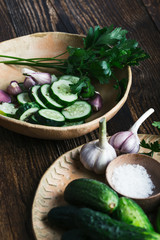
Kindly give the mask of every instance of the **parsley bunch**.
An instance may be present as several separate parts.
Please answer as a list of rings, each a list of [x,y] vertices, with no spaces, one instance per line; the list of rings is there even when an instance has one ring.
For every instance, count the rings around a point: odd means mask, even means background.
[[[138,43],[134,40],[126,38],[127,31],[120,27],[114,28],[112,24],[111,26],[102,28],[98,26],[94,28],[91,27],[88,32],[87,35],[83,40],[84,45],[83,48],[79,48],[70,46],[67,47],[67,51],[69,55],[68,59],[59,59],[59,56],[62,56],[66,54],[66,52],[58,56],[51,58],[41,58],[27,59],[15,57],[10,56],[0,55],[0,57],[4,57],[12,59],[8,61],[0,61],[0,63],[26,65],[34,67],[54,68],[64,74],[71,75],[75,75],[80,77],[79,83],[71,87],[72,92],[81,94],[81,92],[85,93],[88,92],[87,97],[91,97],[94,93],[94,89],[91,83],[91,79],[97,79],[101,84],[108,83],[110,79],[115,79],[114,72],[115,68],[124,68],[125,66],[129,66],[138,65],[140,61],[142,61],[150,56],[142,50],[138,45]]]

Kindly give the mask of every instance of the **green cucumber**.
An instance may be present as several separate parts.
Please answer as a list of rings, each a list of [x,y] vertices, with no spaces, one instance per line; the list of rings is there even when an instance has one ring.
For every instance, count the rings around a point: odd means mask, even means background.
[[[37,103],[37,105],[38,103],[40,107],[45,109],[46,108],[48,107],[46,106],[45,105],[40,99],[38,96],[38,89],[41,87],[38,85],[34,85],[29,91],[29,96],[32,101]]]
[[[71,91],[70,86],[71,82],[66,80],[60,80],[53,82],[51,85],[50,91],[51,97],[56,100],[59,104],[66,106],[68,106],[72,104],[78,99],[78,95],[76,94],[71,93]]]
[[[17,95],[17,101],[21,104],[28,103],[26,102],[31,102],[30,98],[29,97],[28,92],[23,92]]]
[[[59,206],[61,207],[56,207],[51,209],[48,214],[47,217],[50,224],[51,225],[59,227],[62,227],[64,229],[71,229],[76,227],[75,225],[74,216],[76,213],[78,208],[73,206]]]
[[[6,116],[10,117],[14,117],[18,109],[16,105],[12,103],[8,103],[4,102],[0,104],[0,114]]]
[[[74,122],[84,120],[90,116],[91,115],[91,111],[92,111],[91,105],[84,101],[76,101],[75,103],[70,106],[67,107],[62,110],[62,114],[65,116],[66,120],[70,122]]]
[[[43,125],[52,126],[63,126],[65,122],[65,119],[63,115],[59,112],[55,110],[51,109],[42,109],[40,110],[35,113],[35,117],[38,122]]]
[[[69,230],[63,233],[62,238],[61,236],[61,240],[87,240],[91,239],[87,237],[84,232],[83,232],[79,229],[73,229]]]
[[[75,219],[75,223],[79,229],[83,231],[87,236],[94,240],[107,240],[105,239],[114,240],[129,240],[160,240],[160,235],[154,232],[148,231],[142,228],[133,226],[113,219],[108,215],[101,212],[99,212],[92,210],[88,208],[80,208],[76,213]]]
[[[73,180],[73,181],[69,183],[65,189],[64,194],[64,198],[67,202],[71,204],[84,206],[88,207],[107,213],[111,213],[117,208],[119,199],[117,193],[105,184],[99,181],[91,179],[80,178],[80,179]]]
[[[59,80],[65,80],[69,81],[73,84],[79,83],[78,82],[80,78],[75,76],[69,75],[64,75],[60,77]]]
[[[39,123],[36,119],[34,114],[33,114],[31,115],[30,115],[27,121],[28,122],[34,124],[39,124]]]
[[[157,212],[156,223],[156,229],[159,234],[160,232],[160,207],[159,207]]]
[[[115,212],[116,218],[118,220],[126,223],[129,224],[146,229],[148,231],[154,231],[153,227],[149,220],[147,216],[139,205],[131,199],[129,199],[125,197],[121,197],[119,200],[119,203],[117,208]]]
[[[39,108],[39,105],[33,102],[28,102],[30,103],[26,103],[20,106],[17,111],[16,114],[17,119],[24,121],[26,121],[30,116],[31,115],[39,110],[40,106]]]
[[[49,84],[45,84],[41,86],[38,90],[38,96],[40,100],[44,103],[44,105],[51,109],[60,110],[64,107],[63,106],[59,104],[52,98],[51,99],[49,92],[50,86]]]

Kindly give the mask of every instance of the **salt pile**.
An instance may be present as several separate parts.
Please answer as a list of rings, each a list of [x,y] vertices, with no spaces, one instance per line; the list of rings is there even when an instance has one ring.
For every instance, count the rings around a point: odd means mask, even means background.
[[[115,189],[120,193],[126,196],[134,198],[146,198],[153,194],[153,190],[155,187],[146,170],[144,167],[137,164],[125,164],[116,168],[115,167],[112,177],[112,185],[113,183]]]

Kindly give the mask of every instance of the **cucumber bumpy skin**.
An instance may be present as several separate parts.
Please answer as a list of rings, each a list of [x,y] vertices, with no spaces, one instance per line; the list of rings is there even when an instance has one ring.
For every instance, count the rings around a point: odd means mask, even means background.
[[[61,240],[89,240],[90,238],[85,235],[80,229],[73,229],[69,230],[63,233],[62,238],[61,236]]]
[[[129,199],[125,197],[121,197],[119,200],[119,203],[114,215],[115,215],[116,219],[123,222],[139,227],[146,229],[148,231],[154,231],[153,227],[144,211],[142,209],[138,204],[131,199]]]
[[[74,215],[76,214],[78,208],[74,206],[61,206],[59,207],[55,207],[50,210],[47,217],[50,224],[51,225],[59,227],[62,227],[64,229],[69,229],[76,228],[76,227],[74,219]]]
[[[64,192],[64,199],[69,203],[76,205],[84,206],[92,208],[96,210],[101,211],[107,213],[111,213],[117,208],[119,199],[117,193],[105,184],[101,182],[96,180],[90,179],[80,178],[82,179],[78,179],[74,180],[68,184]]]
[[[142,228],[133,226],[113,219],[108,215],[103,213],[99,212],[86,208],[81,208],[76,214],[75,219],[75,223],[79,229],[80,229],[85,232],[87,236],[91,238],[93,240],[107,240],[105,239],[112,240],[123,240],[127,239],[132,240],[160,240],[160,235],[154,232],[149,232]]]

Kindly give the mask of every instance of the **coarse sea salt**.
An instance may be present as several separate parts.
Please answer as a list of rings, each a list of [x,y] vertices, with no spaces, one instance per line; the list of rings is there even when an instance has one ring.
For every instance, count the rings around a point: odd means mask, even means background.
[[[116,190],[123,195],[134,198],[146,198],[153,194],[153,190],[155,187],[152,181],[145,168],[142,166],[138,164],[124,164],[114,169],[112,177],[112,183],[115,189]]]

